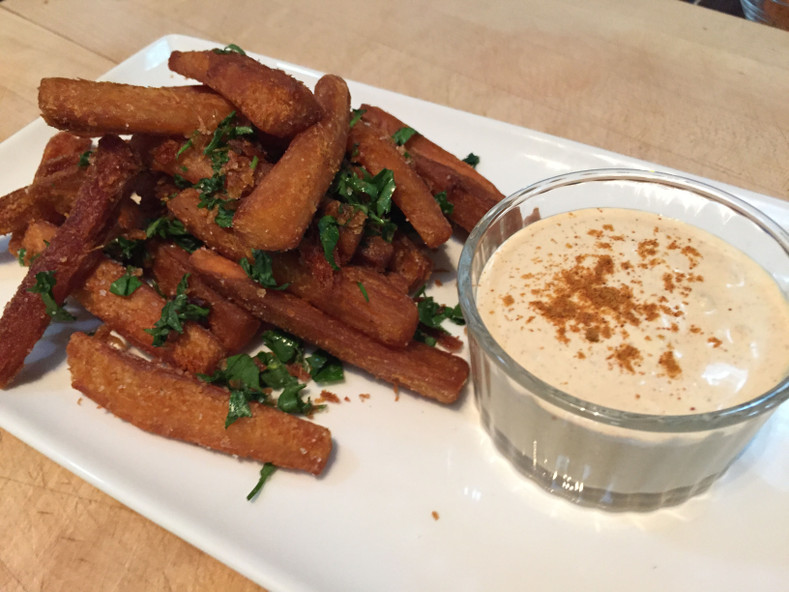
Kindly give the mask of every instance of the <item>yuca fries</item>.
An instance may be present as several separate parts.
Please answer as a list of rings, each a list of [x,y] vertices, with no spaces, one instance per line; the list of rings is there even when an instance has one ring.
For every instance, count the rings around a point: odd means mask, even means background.
[[[55,128],[66,130],[49,141],[31,186],[0,199],[0,233],[14,232],[8,247],[31,269],[0,320],[0,386],[6,388],[49,321],[46,307],[61,305],[68,294],[102,321],[101,335],[114,331],[152,360],[111,347],[106,339],[74,333],[67,349],[74,387],[120,417],[145,430],[241,456],[317,474],[324,468],[332,446],[329,430],[273,408],[311,414],[312,404],[297,397],[302,384],[273,402],[267,389],[246,393],[228,368],[242,360],[260,370],[275,362],[268,354],[227,356],[256,346],[254,338],[261,328],[279,328],[335,356],[385,381],[447,405],[458,400],[470,368],[461,357],[418,341],[425,337],[456,351],[462,342],[421,318],[422,288],[430,280],[432,262],[425,252],[443,245],[453,232],[449,220],[466,229],[501,195],[471,167],[416,133],[400,148],[391,138],[403,122],[373,106],[361,121],[351,118],[351,97],[344,79],[325,74],[312,91],[288,75],[233,51],[173,52],[169,64],[173,70],[207,85],[159,88],[52,78],[42,80],[39,97],[43,117]],[[48,297],[28,292],[40,271],[55,271],[57,281]],[[445,213],[437,191],[445,192],[456,211]],[[291,371],[302,378],[308,367],[304,358],[292,365]],[[226,380],[227,388],[201,383],[194,374],[206,380]],[[85,137],[102,137],[96,151]],[[133,185],[139,200],[127,196]],[[126,142],[116,134],[132,134]]]
[[[82,283],[95,264],[101,253],[95,250],[104,243],[116,209],[133,175],[137,173],[137,165],[127,145],[115,136],[106,136],[100,141],[95,160],[89,167],[87,179],[81,188],[73,210],[40,257],[36,258],[11,301],[7,304],[0,322],[0,387],[5,388],[21,369],[26,357],[43,334],[51,319],[45,300],[40,294],[30,291],[38,284],[38,274],[50,274],[54,282],[50,294],[55,305],[61,305],[67,296]]]
[[[336,76],[326,75],[319,80],[315,89],[316,97],[323,111],[323,115],[317,123],[294,138],[283,156],[257,186],[241,203],[235,217],[234,226],[251,248],[274,251],[293,249],[300,243],[321,201],[328,189],[344,155],[350,115],[350,96],[345,81]]]
[[[239,419],[226,429],[222,429],[227,411],[227,394],[223,389],[203,383],[190,376],[117,350],[95,337],[91,338],[83,333],[73,333],[67,351],[73,386],[115,415],[149,432],[194,443],[206,447],[242,457],[318,474],[326,465],[332,446],[329,429],[261,404],[252,405],[253,417]]]
[[[110,133],[119,134],[144,133],[187,136],[196,130],[213,130],[220,121],[233,111],[233,106],[220,96],[203,87],[191,86],[153,88],[107,82],[97,82],[59,78],[46,78],[41,81],[38,100],[42,117],[50,126],[81,136],[99,136]]]
[[[201,82],[212,88],[232,103],[262,132],[283,138],[290,138],[317,122],[321,115],[321,108],[313,95],[304,84],[280,70],[270,68],[247,56],[233,51],[220,52],[208,51],[172,52],[168,64],[173,71]]]
[[[375,377],[397,386],[401,385],[442,403],[452,403],[456,401],[469,373],[468,365],[463,359],[413,340],[404,350],[388,347],[326,314],[302,299],[290,294],[274,290],[261,290],[234,262],[202,248],[191,255],[192,263],[214,286],[217,290],[247,309],[259,318],[317,345],[341,359],[367,371]]]

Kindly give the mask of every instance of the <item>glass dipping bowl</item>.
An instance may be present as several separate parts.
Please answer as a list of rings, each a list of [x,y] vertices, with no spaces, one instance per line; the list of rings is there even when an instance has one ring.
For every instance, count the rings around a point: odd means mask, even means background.
[[[747,402],[721,410],[680,415],[651,415],[617,410],[582,400],[549,385],[518,364],[491,336],[476,307],[476,286],[487,261],[505,240],[534,220],[535,208],[541,218],[582,208],[618,207],[646,211],[681,220],[726,240],[760,264],[776,281],[785,299],[789,298],[789,236],[778,224],[740,199],[706,184],[671,174],[629,169],[598,169],[565,174],[538,182],[506,198],[485,215],[466,240],[459,262],[457,283],[461,308],[467,321],[474,391],[482,422],[501,452],[523,472],[547,490],[579,504],[615,511],[645,511],[676,504],[706,490],[732,463],[780,403],[789,398],[789,359],[781,381],[763,394]]]

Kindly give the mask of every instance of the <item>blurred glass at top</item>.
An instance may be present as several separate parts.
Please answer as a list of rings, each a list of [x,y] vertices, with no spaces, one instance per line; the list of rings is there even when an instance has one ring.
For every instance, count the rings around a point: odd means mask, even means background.
[[[789,30],[789,1],[783,0],[741,0],[742,7],[745,17],[749,20],[766,24],[785,30]]]

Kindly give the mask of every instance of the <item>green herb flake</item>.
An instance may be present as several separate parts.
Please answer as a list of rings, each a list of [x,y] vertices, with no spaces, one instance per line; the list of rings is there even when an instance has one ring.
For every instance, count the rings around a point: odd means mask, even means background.
[[[87,150],[80,155],[78,163],[79,168],[87,168],[90,163],[90,158],[92,154],[92,150]]]
[[[458,325],[465,325],[465,321],[459,304],[453,307],[436,303],[433,298],[425,295],[424,285],[416,294],[413,298],[416,300],[419,319],[419,326],[414,338],[430,345],[435,345],[436,341],[425,329],[430,330],[446,331],[442,326],[443,322],[447,320]]]
[[[449,201],[445,190],[434,195],[434,198],[439,205],[442,212],[445,216],[449,216],[453,213],[454,209],[454,204]]]
[[[262,338],[263,342],[272,352],[281,363],[286,364],[299,362],[303,356],[303,343],[297,338],[280,331],[268,330],[263,333]]]
[[[207,308],[189,302],[187,292],[189,274],[185,274],[180,281],[176,290],[176,294],[172,299],[168,300],[162,309],[161,316],[152,328],[144,330],[153,336],[153,346],[158,347],[163,346],[172,331],[183,334],[183,323],[187,321],[197,321],[205,319],[211,311]]]
[[[265,483],[276,470],[277,468],[273,463],[265,463],[261,469],[259,479],[256,485],[248,494],[246,499],[250,501],[258,495]]]
[[[135,272],[135,268],[131,266],[127,266],[124,274],[110,285],[110,292],[118,296],[125,297],[131,296],[143,283]]]
[[[27,252],[26,248],[23,247],[18,250],[17,257],[20,266],[26,266],[26,262],[25,260]]]
[[[75,317],[65,310],[62,306],[58,305],[53,295],[53,289],[56,284],[55,270],[36,273],[36,281],[33,287],[29,288],[29,292],[39,294],[45,306],[46,313],[54,321],[63,322],[74,321]]]
[[[282,412],[293,414],[308,414],[312,412],[313,408],[312,401],[308,398],[306,400],[301,398],[300,393],[307,385],[299,383],[294,383],[284,387],[277,400],[277,406]]]
[[[265,288],[281,290],[286,288],[287,284],[278,286],[273,274],[271,258],[265,251],[254,249],[252,251],[253,259],[251,263],[247,257],[241,259],[239,263],[247,275],[251,279]]]
[[[242,55],[246,55],[246,52],[239,46],[232,43],[227,45],[223,48],[214,48],[212,51],[217,54],[227,54],[236,53]]]
[[[342,363],[339,359],[324,351],[319,349],[305,359],[312,379],[318,384],[328,384],[340,382],[344,380],[344,372]]]
[[[468,164],[473,168],[476,168],[480,161],[480,157],[474,154],[474,153],[470,153],[462,160]]]
[[[397,146],[401,146],[405,144],[413,135],[417,133],[413,128],[406,126],[396,131],[392,136],[392,138]]]
[[[369,303],[369,296],[364,285],[361,281],[357,281],[357,285],[361,292],[365,300],[365,301]]]
[[[202,246],[202,242],[188,232],[183,224],[180,220],[166,217],[161,217],[152,221],[146,228],[146,238],[159,238],[171,241],[188,252],[193,252]]]
[[[352,109],[352,115],[349,122],[349,128],[351,128],[360,121],[362,117],[366,111],[365,109]]]
[[[339,241],[340,235],[338,222],[333,216],[325,215],[318,220],[318,227],[319,237],[323,250],[324,256],[334,270],[338,270],[339,266],[335,262],[334,251]]]

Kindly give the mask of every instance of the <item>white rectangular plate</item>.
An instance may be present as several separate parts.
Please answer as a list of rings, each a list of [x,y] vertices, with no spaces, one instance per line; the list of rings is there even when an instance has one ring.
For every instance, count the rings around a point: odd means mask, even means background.
[[[344,400],[315,419],[331,429],[337,447],[323,478],[279,470],[251,504],[244,498],[257,479],[259,465],[146,434],[96,408],[72,389],[63,351],[70,331],[93,324],[85,315],[78,325],[54,325],[35,349],[13,388],[0,394],[0,425],[87,481],[273,591],[428,590],[569,590],[654,591],[703,589],[742,590],[757,584],[762,591],[784,589],[789,579],[789,407],[780,408],[741,457],[709,492],[680,506],[647,514],[611,514],[580,508],[544,492],[513,469],[498,453],[481,427],[470,387],[457,405],[447,408],[404,392],[398,398],[389,386],[349,370],[347,382],[333,389]],[[648,163],[367,86],[349,83],[354,108],[363,102],[380,105],[460,157],[472,151],[482,157],[479,169],[506,194],[542,178],[573,170],[613,166],[652,168]],[[168,35],[108,72],[104,79],[144,85],[178,84],[182,81],[166,69],[171,50],[205,49],[222,45],[187,37]],[[50,130],[39,119],[0,145],[0,195],[30,182]],[[25,271],[6,251],[8,238],[0,238],[0,305],[9,300]],[[779,200],[724,186],[728,190],[761,207],[784,227],[789,226],[789,208]],[[430,292],[439,302],[457,303],[453,272],[447,272]],[[313,85],[320,73],[260,56],[254,56]],[[456,241],[445,250],[447,266],[454,269],[461,247]]]

